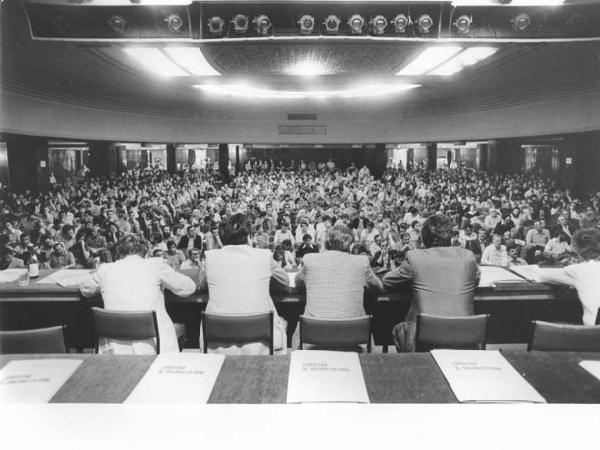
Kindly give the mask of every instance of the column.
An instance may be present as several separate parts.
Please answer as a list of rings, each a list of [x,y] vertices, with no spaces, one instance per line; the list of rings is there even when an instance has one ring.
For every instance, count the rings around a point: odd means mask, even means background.
[[[229,174],[228,170],[229,158],[229,153],[228,144],[219,144],[218,156],[219,158],[219,171],[221,175],[226,182],[229,182]]]
[[[168,143],[166,147],[166,168],[168,172],[172,174],[176,172],[177,168],[176,159],[176,145],[172,143]]]
[[[433,171],[437,169],[437,143],[429,143],[426,145],[427,157],[427,166],[428,170]]]
[[[91,176],[110,177],[116,177],[119,172],[118,167],[119,158],[118,157],[119,151],[118,147],[113,145],[109,142],[103,141],[89,141],[89,156],[90,172]]]
[[[476,152],[476,157],[478,161],[478,164],[476,165],[476,169],[481,170],[487,170],[488,160],[488,145],[486,144],[478,144],[477,147]]]
[[[235,152],[235,171],[236,175],[238,175],[240,171],[240,150],[239,145],[236,145]]]
[[[6,140],[9,171],[9,181],[11,189],[19,192],[23,192],[27,190],[40,191],[48,190],[49,186],[49,169],[48,146],[47,139],[38,137],[25,136],[19,135],[7,135]]]
[[[376,178],[381,177],[386,169],[387,163],[387,155],[386,151],[385,144],[376,144],[374,148],[369,148],[365,149],[365,163],[371,172]]]

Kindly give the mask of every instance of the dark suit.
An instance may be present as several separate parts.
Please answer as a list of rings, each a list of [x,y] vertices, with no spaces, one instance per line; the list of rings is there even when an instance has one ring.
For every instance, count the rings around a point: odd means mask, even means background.
[[[190,239],[189,235],[185,235],[183,236],[182,236],[177,247],[179,249],[187,250],[188,249],[189,239]],[[194,243],[193,248],[200,249],[202,249],[202,238],[199,236],[195,236],[194,239]]]
[[[412,283],[412,302],[405,320],[408,325],[404,325],[397,330],[398,326],[394,329],[394,336],[402,347],[408,349],[412,348],[414,336],[416,317],[420,312],[444,316],[468,316],[474,313],[473,305],[474,291],[480,276],[480,272],[474,255],[471,251],[456,247],[436,247],[427,249],[412,250],[407,253],[405,261],[397,268],[390,272],[384,277],[383,282],[386,289],[391,290],[406,283]],[[398,336],[402,332],[405,336]]]

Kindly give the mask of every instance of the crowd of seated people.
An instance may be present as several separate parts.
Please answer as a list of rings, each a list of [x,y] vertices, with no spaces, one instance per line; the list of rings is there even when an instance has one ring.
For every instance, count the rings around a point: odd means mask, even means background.
[[[452,244],[472,251],[480,264],[509,265],[531,263],[567,266],[578,261],[570,242],[576,229],[597,226],[600,196],[595,194],[583,201],[573,198],[568,190],[562,190],[553,182],[527,173],[504,175],[462,169],[429,171],[419,168],[408,170],[389,169],[377,180],[366,166],[339,170],[332,161],[319,163],[301,161],[292,168],[265,161],[252,161],[226,184],[215,171],[181,171],[172,175],[163,170],[131,171],[113,179],[86,177],[52,185],[47,192],[17,194],[4,188],[0,193],[0,269],[24,266],[34,253],[43,268],[75,267],[90,268],[116,259],[115,245],[123,235],[135,234],[151,242],[151,255],[164,258],[173,268],[194,265],[189,253],[196,248],[195,257],[201,266],[205,251],[223,247],[218,231],[219,223],[236,213],[245,213],[253,219],[251,242],[254,247],[271,250],[275,261],[284,269],[298,269],[305,254],[324,250],[328,229],[338,225],[347,225],[355,235],[350,253],[366,255],[374,269],[390,270],[399,265],[409,250],[423,247],[420,230],[423,219],[437,212],[451,217],[454,226]]]

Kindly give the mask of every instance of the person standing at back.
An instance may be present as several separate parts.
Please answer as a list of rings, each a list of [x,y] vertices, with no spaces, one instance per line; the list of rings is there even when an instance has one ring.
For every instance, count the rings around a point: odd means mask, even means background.
[[[419,313],[426,313],[444,316],[468,316],[474,313],[473,301],[475,288],[480,278],[480,272],[474,255],[471,251],[455,246],[450,246],[453,224],[450,218],[444,215],[436,214],[426,219],[421,230],[422,243],[426,248],[408,251],[405,259],[401,265],[384,276],[383,283],[387,290],[392,290],[408,283],[412,285],[412,302],[405,320],[393,328],[393,337],[398,351],[415,351],[416,318]]]

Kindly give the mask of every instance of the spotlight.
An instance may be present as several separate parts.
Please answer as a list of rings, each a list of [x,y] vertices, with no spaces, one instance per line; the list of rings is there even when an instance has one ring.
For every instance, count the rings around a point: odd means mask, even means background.
[[[374,17],[373,17],[370,22],[372,33],[376,35],[383,35],[388,24],[387,19],[382,15],[378,15]]]
[[[329,15],[325,20],[323,23],[325,25],[326,31],[329,34],[336,34],[339,32],[339,28],[341,21],[338,16],[334,15]]]
[[[429,33],[430,30],[433,25],[433,21],[430,15],[426,14],[422,14],[418,19],[417,23],[419,31],[424,34]]]
[[[112,29],[118,33],[124,33],[127,23],[127,21],[121,16],[117,15],[113,15],[108,21],[107,23]]]
[[[245,33],[247,32],[248,28],[249,20],[247,16],[241,14],[237,14],[231,21],[232,24],[233,22],[234,30],[235,32],[240,34]]]
[[[364,18],[361,15],[357,14],[353,14],[348,21],[352,34],[361,34],[364,26],[365,22]]]
[[[215,16],[208,19],[208,23],[207,23],[210,34],[216,36],[220,36],[223,32],[224,26],[224,22],[222,18],[218,16]]]
[[[568,19],[566,23],[569,31],[573,33],[579,33],[585,30],[587,26],[588,17],[580,13],[576,13]]]
[[[468,34],[470,30],[470,28],[472,24],[472,17],[467,15],[462,15],[454,22],[454,26],[456,27],[459,34]]]
[[[272,26],[272,24],[268,16],[264,15],[260,15],[256,17],[253,22],[255,27],[256,33],[265,37],[269,32]]]
[[[528,14],[524,13],[520,13],[522,14],[518,14],[515,18],[511,20],[511,22],[515,31],[523,32],[525,31],[530,27],[531,23],[531,19]]]
[[[306,35],[310,35],[312,32],[314,28],[315,24],[315,19],[313,16],[309,15],[303,15],[298,22],[300,26],[300,30],[301,34]]]
[[[179,32],[183,26],[184,24],[182,19],[179,15],[175,14],[170,14],[166,19],[165,17],[164,21],[167,22],[168,28],[170,32]]]
[[[410,22],[410,20],[406,15],[402,14],[397,14],[393,22],[396,33],[403,33],[407,30],[406,29]]]

